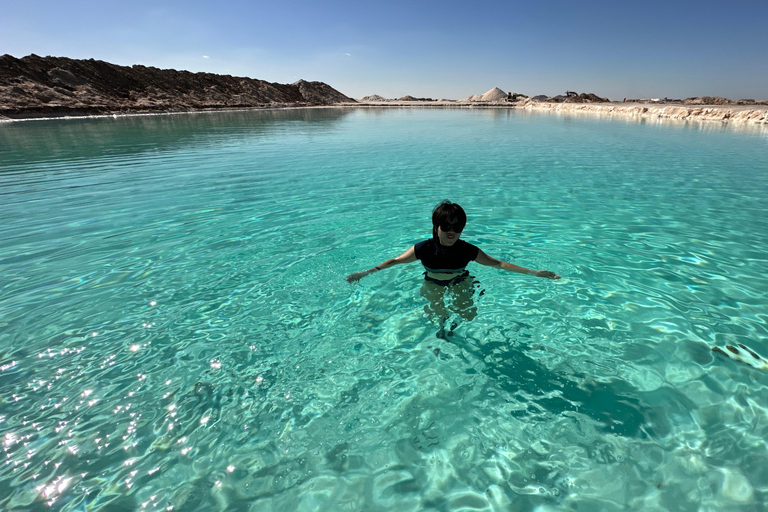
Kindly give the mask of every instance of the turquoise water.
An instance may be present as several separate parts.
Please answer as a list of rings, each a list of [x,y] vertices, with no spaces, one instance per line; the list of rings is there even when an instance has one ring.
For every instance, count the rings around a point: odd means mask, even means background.
[[[768,131],[703,123],[657,123],[496,110],[301,110],[0,123],[0,433],[4,442],[0,471],[0,510],[443,510],[763,510],[768,497],[768,373],[712,353],[711,347],[740,343],[768,358],[768,214]],[[430,209],[445,197],[463,205],[470,220],[462,237],[491,255],[526,267],[556,271],[563,279],[554,282],[476,265],[471,268],[486,291],[476,299],[479,315],[444,342],[424,311],[419,264],[399,266],[348,285],[345,275],[378,264],[431,234]]]

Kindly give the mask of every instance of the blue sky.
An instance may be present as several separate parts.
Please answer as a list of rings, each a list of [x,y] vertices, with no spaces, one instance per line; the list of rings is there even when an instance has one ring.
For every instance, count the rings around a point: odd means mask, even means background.
[[[532,2],[491,0],[473,2],[398,0],[372,2],[293,0],[265,1],[257,0],[181,1],[29,0],[4,2],[0,14],[0,52],[20,57],[30,54],[93,58],[124,65],[134,64],[245,76],[280,83],[291,83],[301,78],[322,81],[354,98],[372,94],[457,99],[498,87],[508,92],[554,95],[567,91],[591,92],[610,99],[667,97],[680,98],[705,95],[768,100],[768,0],[678,0],[634,2],[593,0]]]

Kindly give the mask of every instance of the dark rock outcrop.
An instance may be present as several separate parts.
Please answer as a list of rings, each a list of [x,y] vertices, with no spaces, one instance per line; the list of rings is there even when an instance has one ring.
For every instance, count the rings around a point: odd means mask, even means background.
[[[429,102],[436,101],[432,98],[424,98],[414,97],[410,95],[406,95],[406,96],[400,98],[396,101],[400,101],[421,102]]]
[[[0,59],[0,114],[8,117],[143,112],[186,111],[211,109],[265,107],[277,104],[295,106],[329,105],[354,101],[326,84],[301,80],[291,85],[272,83],[256,79],[213,74],[161,69],[137,65],[128,67],[95,60],[79,60],[60,57],[41,57],[33,55],[18,59],[10,55],[2,55]]]
[[[760,105],[764,105],[768,104],[768,101],[764,100],[742,99],[736,101],[721,97],[714,96],[716,97],[702,96],[704,97],[695,97],[687,98],[681,102],[687,105]]]
[[[602,98],[592,93],[583,93],[579,94],[570,91],[564,96],[560,95],[546,99],[545,101],[557,103],[606,103],[611,101],[606,98]]]
[[[697,97],[687,98],[683,100],[683,104],[690,105],[729,105],[733,103],[732,101],[726,98],[718,97],[713,97],[706,96],[702,97]]]

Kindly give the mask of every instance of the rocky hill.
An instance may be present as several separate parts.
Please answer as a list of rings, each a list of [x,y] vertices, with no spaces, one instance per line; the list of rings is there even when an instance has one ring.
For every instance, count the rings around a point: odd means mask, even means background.
[[[137,65],[127,67],[96,60],[78,60],[61,57],[41,57],[33,55],[18,59],[10,55],[2,55],[0,59],[0,116],[19,117],[112,113],[183,111],[210,109],[263,107],[277,104],[295,106],[330,105],[354,101],[326,84],[301,80],[291,85],[272,83],[256,79],[213,74],[161,69]]]
[[[546,99],[546,101],[556,103],[607,103],[611,101],[609,99],[600,97],[593,93],[578,93],[568,91],[565,96],[560,95]]]

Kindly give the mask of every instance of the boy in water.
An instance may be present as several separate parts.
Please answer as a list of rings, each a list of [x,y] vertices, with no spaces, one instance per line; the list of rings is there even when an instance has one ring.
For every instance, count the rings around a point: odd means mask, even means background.
[[[440,329],[438,337],[445,337],[444,325],[449,316],[444,298],[449,291],[454,297],[452,310],[465,320],[470,321],[477,315],[472,298],[474,279],[465,268],[470,261],[504,270],[551,279],[561,279],[556,273],[546,270],[532,270],[490,257],[477,247],[459,239],[467,221],[466,213],[459,205],[446,200],[436,206],[432,213],[433,234],[432,238],[419,242],[397,257],[388,260],[370,269],[350,274],[347,278],[348,283],[355,282],[372,273],[400,264],[410,263],[420,259],[425,268],[424,281],[420,294],[430,302],[426,310],[431,316],[439,319]],[[453,324],[451,331],[457,326]]]

